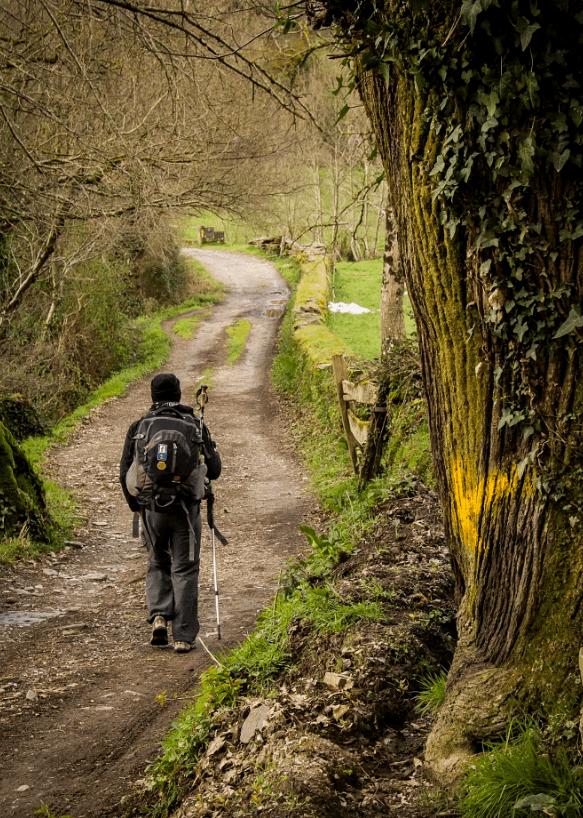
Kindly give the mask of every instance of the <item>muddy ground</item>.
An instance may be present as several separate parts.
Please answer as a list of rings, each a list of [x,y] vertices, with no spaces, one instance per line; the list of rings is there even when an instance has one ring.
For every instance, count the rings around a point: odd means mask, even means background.
[[[149,378],[133,385],[125,397],[108,402],[92,413],[66,447],[50,452],[50,469],[55,478],[74,492],[87,519],[74,537],[80,545],[39,561],[0,571],[0,621],[2,636],[0,652],[0,750],[2,761],[0,796],[3,818],[28,818],[43,803],[56,814],[68,812],[79,818],[94,818],[109,813],[156,755],[160,742],[209,659],[201,645],[191,654],[177,655],[170,649],[151,649],[145,613],[143,583],[146,565],[145,551],[131,536],[131,517],[118,487],[118,462],[127,426],[149,406]],[[283,563],[303,546],[296,526],[311,516],[314,505],[268,382],[277,323],[287,297],[287,288],[271,264],[251,257],[210,250],[188,250],[229,287],[226,298],[206,319],[191,342],[175,337],[172,355],[164,371],[175,371],[182,380],[184,401],[192,403],[197,380],[204,370],[212,369],[207,422],[220,447],[225,471],[216,486],[216,520],[230,542],[219,551],[223,641],[215,639],[209,536],[204,530],[201,575],[201,636],[213,653],[238,642],[253,625],[257,612],[274,593]],[[243,316],[251,319],[252,329],[245,353],[235,365],[225,365],[227,327]]]

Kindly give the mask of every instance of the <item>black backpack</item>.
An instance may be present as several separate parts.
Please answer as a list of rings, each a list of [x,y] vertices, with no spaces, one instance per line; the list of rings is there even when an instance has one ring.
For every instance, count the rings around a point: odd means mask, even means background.
[[[130,495],[135,496],[140,506],[161,512],[175,512],[177,507],[193,501],[200,501],[204,494],[204,481],[206,474],[206,467],[201,457],[203,440],[202,433],[202,420],[190,413],[182,412],[176,407],[166,405],[151,412],[141,420],[134,437],[135,445],[134,458],[126,476],[126,485]]]

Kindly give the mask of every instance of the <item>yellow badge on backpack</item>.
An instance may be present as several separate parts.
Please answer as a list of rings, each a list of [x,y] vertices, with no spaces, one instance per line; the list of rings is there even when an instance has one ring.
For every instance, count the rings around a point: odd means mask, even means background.
[[[164,471],[166,468],[166,462],[165,462],[161,460],[157,462],[156,466],[158,470]]]

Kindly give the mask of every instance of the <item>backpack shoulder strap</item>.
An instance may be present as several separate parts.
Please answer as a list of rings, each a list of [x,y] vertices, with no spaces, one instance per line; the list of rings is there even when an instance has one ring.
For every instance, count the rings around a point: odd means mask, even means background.
[[[187,420],[189,419],[196,420],[196,416],[188,412],[182,412],[174,406],[163,406],[148,413],[145,417],[160,417],[167,416],[179,418],[183,420]]]

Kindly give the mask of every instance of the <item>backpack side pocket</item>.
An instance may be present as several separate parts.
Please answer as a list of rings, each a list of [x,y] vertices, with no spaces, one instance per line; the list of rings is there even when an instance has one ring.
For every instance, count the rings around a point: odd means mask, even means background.
[[[182,484],[189,496],[196,501],[199,501],[203,499],[205,492],[205,479],[207,472],[207,468],[205,463],[201,463],[194,468],[186,481]]]

